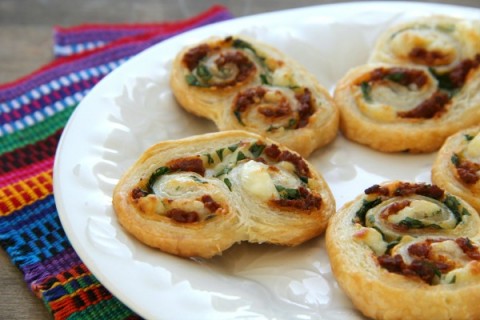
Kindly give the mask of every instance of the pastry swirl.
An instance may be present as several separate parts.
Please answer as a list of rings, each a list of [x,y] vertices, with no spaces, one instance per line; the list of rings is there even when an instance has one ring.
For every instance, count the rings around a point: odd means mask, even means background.
[[[120,222],[125,229],[146,244],[172,254],[187,257],[200,257],[209,258],[222,252],[237,242],[267,243],[294,246],[319,235],[325,230],[329,216],[335,211],[335,202],[327,184],[311,165],[296,153],[261,136],[243,131],[227,131],[196,136],[174,141],[161,142],[147,150],[119,181],[113,193],[113,205]]]
[[[405,65],[411,64],[425,66],[431,68],[438,73],[443,73],[451,71],[460,64],[467,60],[474,60],[476,55],[480,54],[480,22],[476,21],[446,16],[435,15],[415,19],[407,22],[395,25],[384,31],[382,35],[378,38],[370,57],[369,63],[376,63],[380,62],[387,63]]]
[[[432,168],[432,181],[449,192],[462,198],[471,204],[478,212],[480,209],[480,127],[476,126],[458,132],[447,139],[437,155]]]
[[[480,297],[480,240],[479,235],[480,219],[476,210],[463,200],[447,192],[435,185],[394,181],[367,188],[364,193],[342,207],[330,220],[326,235],[327,249],[333,272],[341,287],[360,311],[366,316],[377,319],[474,319],[480,316],[477,304]]]
[[[465,63],[460,69],[464,75],[461,79],[454,73],[445,74],[441,77],[432,70],[422,66],[404,65],[396,65],[381,63],[363,65],[352,69],[338,82],[334,96],[341,113],[340,127],[343,134],[349,139],[383,152],[431,152],[439,149],[447,137],[459,130],[477,124],[480,120],[480,54],[473,60]]]
[[[170,81],[173,92],[180,105],[188,111],[213,121],[220,130],[247,130],[273,139],[298,152],[303,156],[307,156],[314,150],[327,144],[335,138],[338,130],[339,113],[330,95],[305,68],[276,49],[252,39],[238,36],[230,36],[225,38],[211,38],[181,51],[174,60]]]

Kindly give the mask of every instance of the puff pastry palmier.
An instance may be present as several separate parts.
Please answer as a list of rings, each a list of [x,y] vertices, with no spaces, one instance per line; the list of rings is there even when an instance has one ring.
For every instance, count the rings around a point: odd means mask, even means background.
[[[364,193],[342,207],[330,220],[326,235],[326,244],[333,272],[341,287],[360,311],[366,316],[377,319],[476,319],[480,317],[478,302],[480,298],[480,241],[479,237],[480,218],[474,208],[459,198],[446,192],[435,185],[395,181],[369,187]]]
[[[219,254],[237,242],[268,243],[290,246],[294,246],[319,235],[325,230],[328,219],[335,210],[335,202],[328,185],[310,164],[296,153],[261,136],[243,131],[226,131],[190,137],[181,140],[160,142],[146,151],[118,182],[113,195],[113,206],[120,222],[126,230],[146,244],[172,254],[187,257],[201,257],[208,258]]]
[[[339,113],[330,95],[304,67],[275,48],[243,36],[231,36],[224,38],[211,38],[181,51],[174,60],[170,80],[172,90],[179,104],[188,111],[214,121],[219,130],[247,130],[273,139],[306,157],[314,150],[327,144],[335,138],[338,130]]]
[[[480,123],[480,54],[474,60],[470,60],[453,72],[445,74],[440,77],[426,67],[407,65],[395,65],[382,63],[362,65],[352,69],[338,82],[334,96],[341,113],[340,127],[343,134],[349,139],[383,152],[431,152],[439,149],[447,137],[459,130]]]
[[[368,63],[375,63],[380,62],[396,64],[413,64],[429,67],[439,74],[450,72],[459,65],[475,58],[480,52],[480,21],[463,19],[446,16],[435,15],[422,17],[406,22],[394,25],[386,30],[377,40]]]
[[[438,153],[432,168],[432,181],[439,186],[469,202],[478,212],[480,209],[480,127],[473,127],[461,131],[448,138]]]

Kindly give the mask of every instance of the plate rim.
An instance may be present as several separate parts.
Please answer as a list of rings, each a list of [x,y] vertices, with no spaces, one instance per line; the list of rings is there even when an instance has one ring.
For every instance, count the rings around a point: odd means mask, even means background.
[[[67,237],[73,248],[81,260],[99,281],[106,288],[117,298],[128,307],[139,315],[147,318],[158,317],[160,314],[153,314],[148,310],[143,309],[143,305],[130,297],[125,293],[120,291],[107,275],[99,267],[95,260],[84,249],[88,249],[73,231],[68,218],[67,209],[61,189],[61,167],[64,160],[61,153],[72,129],[73,124],[88,103],[91,97],[95,95],[125,68],[135,64],[142,60],[144,56],[148,55],[169,43],[178,42],[197,33],[202,33],[206,30],[217,28],[223,25],[231,25],[240,24],[252,20],[275,17],[279,18],[289,14],[296,14],[324,9],[329,10],[347,7],[354,9],[363,9],[370,7],[381,12],[386,7],[396,7],[404,5],[409,5],[407,11],[411,11],[410,6],[416,9],[425,8],[444,9],[453,8],[458,15],[458,11],[473,9],[480,13],[480,8],[454,4],[399,1],[356,1],[352,2],[331,3],[287,9],[244,16],[203,26],[180,34],[154,45],[137,54],[107,75],[98,83],[90,91],[75,108],[64,128],[58,144],[53,166],[53,194],[59,218]]]

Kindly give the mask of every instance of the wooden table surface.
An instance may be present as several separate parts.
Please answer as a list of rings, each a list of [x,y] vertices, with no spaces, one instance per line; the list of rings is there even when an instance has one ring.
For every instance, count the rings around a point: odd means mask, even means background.
[[[52,26],[57,25],[67,26],[88,22],[144,22],[174,20],[189,17],[198,13],[217,3],[223,4],[229,8],[235,16],[241,16],[283,9],[327,3],[344,2],[349,1],[307,0],[200,0],[90,0],[76,1],[54,0],[0,0],[0,83],[12,81],[35,70],[52,59]],[[20,271],[11,263],[6,252],[0,248],[0,319],[51,319],[42,301],[34,296],[27,286]],[[447,3],[475,7],[480,7],[480,0],[424,1],[434,3]]]

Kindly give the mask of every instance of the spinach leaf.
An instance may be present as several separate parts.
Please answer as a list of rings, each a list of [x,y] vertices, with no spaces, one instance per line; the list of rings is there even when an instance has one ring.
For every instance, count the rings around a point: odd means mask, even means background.
[[[437,79],[438,83],[438,88],[446,92],[450,98],[454,96],[458,91],[459,89],[452,81],[449,73],[440,73],[436,72],[433,68],[429,68],[429,72],[433,75],[433,77]]]
[[[239,143],[232,145],[227,148],[233,153],[238,147],[239,145]]]
[[[382,202],[382,198],[377,198],[371,201],[367,200],[364,199],[362,205],[358,211],[357,209],[356,216],[356,217],[362,225],[365,225],[365,218],[368,211],[376,206]]]
[[[460,163],[460,161],[458,155],[455,153],[453,153],[451,157],[451,162],[457,167]]]
[[[193,86],[201,86],[201,85],[198,79],[192,74],[187,74],[189,75],[186,75],[185,79],[188,85]]]
[[[385,76],[385,78],[393,82],[399,83],[400,82],[405,78],[405,74],[401,72],[393,72],[395,73],[391,73]]]
[[[256,54],[256,51],[251,44],[241,39],[234,39],[232,46],[239,49],[248,49],[252,51],[252,52]]]
[[[197,75],[204,80],[207,81],[212,78],[212,75],[208,69],[205,65],[202,64],[197,67]]]
[[[276,189],[279,193],[280,198],[290,200],[298,199],[301,197],[300,192],[296,189],[290,188],[286,188],[280,185],[275,185]]]
[[[246,157],[240,150],[237,155],[237,159],[236,160],[237,162],[242,160],[246,159]]]
[[[304,176],[299,176],[299,178],[304,184],[308,184],[308,177]]]
[[[232,168],[227,166],[225,167],[214,175],[214,177],[220,177],[220,176],[228,174],[232,169]]]
[[[209,164],[213,164],[214,162],[213,157],[209,154],[205,154],[205,155],[207,158],[207,163]]]
[[[230,191],[232,190],[231,186],[232,187],[231,181],[227,178],[226,178],[223,180],[225,184],[226,184]]]
[[[216,150],[216,153],[220,160],[221,161],[223,161],[223,154],[224,148],[223,148]]]
[[[194,176],[190,176],[190,178],[193,178],[191,179],[198,183],[205,184],[209,183],[205,181],[198,178],[199,177]]]
[[[296,127],[297,121],[296,119],[292,118],[291,119],[290,118],[286,127],[285,125],[285,129],[294,129]]]
[[[457,198],[451,195],[447,195],[443,203],[451,210],[455,217],[457,221],[457,224],[461,222],[462,220],[464,215],[470,215],[470,213],[464,208],[461,205]]]
[[[157,168],[152,174],[149,179],[147,185],[148,193],[153,193],[153,186],[157,179],[163,175],[169,172],[170,170],[168,167],[164,166]]]
[[[272,82],[268,74],[260,74],[261,83],[264,85],[271,85],[272,83]]]
[[[267,145],[257,143],[253,143],[249,148],[249,150],[252,154],[254,158],[258,158],[262,153],[266,146]]]
[[[421,221],[413,218],[407,217],[398,223],[399,225],[407,227],[409,229],[419,229],[428,228],[437,229],[441,229],[441,227],[435,224],[425,224]]]
[[[241,112],[237,110],[236,111],[235,109],[234,114],[238,122],[243,126],[245,126],[244,122],[242,120],[241,116]]]
[[[371,85],[367,82],[365,81],[361,83],[360,88],[361,86],[361,91],[364,98],[367,102],[371,102],[373,101],[371,95]]]

